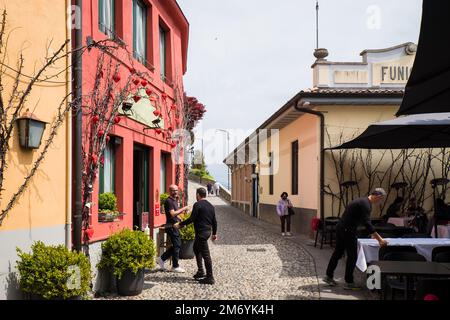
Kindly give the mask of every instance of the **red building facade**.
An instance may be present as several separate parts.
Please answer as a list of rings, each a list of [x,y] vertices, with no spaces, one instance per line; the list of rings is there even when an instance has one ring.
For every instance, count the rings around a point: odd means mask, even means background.
[[[113,127],[110,133],[110,140],[104,154],[104,163],[94,186],[90,222],[93,231],[89,238],[92,243],[104,240],[113,233],[124,228],[136,228],[143,229],[148,223],[154,238],[159,226],[165,224],[165,216],[161,214],[159,207],[159,195],[167,191],[169,185],[177,182],[183,188],[183,178],[176,180],[176,164],[171,154],[173,147],[161,133],[148,128],[157,117],[154,114],[155,108],[148,98],[133,103],[132,113],[122,113],[120,122]],[[150,79],[146,87],[158,101],[163,101],[159,108],[182,108],[180,97],[184,91],[182,78],[187,68],[187,55],[189,24],[175,0],[84,0],[82,4],[82,41],[99,41],[110,38],[125,44],[128,52],[132,54],[133,65],[124,65],[125,69],[132,68],[141,73],[150,74]],[[105,192],[112,192],[117,196],[118,210],[123,214],[113,222],[100,222],[98,216],[98,196]],[[83,56],[82,68],[83,91],[94,87],[92,75],[96,73],[98,54],[93,51]],[[165,110],[160,110],[162,114],[162,126],[163,132],[173,121]],[[183,177],[183,168],[181,164],[179,176]],[[83,126],[88,120],[83,118]]]

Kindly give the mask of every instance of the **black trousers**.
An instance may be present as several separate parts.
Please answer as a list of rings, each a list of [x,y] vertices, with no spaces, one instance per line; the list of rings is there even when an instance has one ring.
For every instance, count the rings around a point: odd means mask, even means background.
[[[357,238],[356,233],[347,229],[339,223],[336,227],[336,246],[334,251],[329,262],[326,273],[328,277],[333,278],[335,269],[336,269],[338,262],[343,256],[345,251],[347,255],[346,267],[345,272],[345,281],[348,283],[353,283],[353,273],[356,265],[357,257]]]
[[[280,216],[281,226],[281,231],[282,233],[286,232],[290,232],[291,226],[291,216],[289,215],[282,215],[284,216]]]
[[[211,231],[201,231],[196,233],[195,237],[194,246],[194,252],[196,257],[197,265],[199,273],[204,273],[203,260],[206,268],[206,273],[207,277],[213,277],[212,261],[208,245],[208,241],[211,236]]]
[[[172,247],[162,254],[161,258],[164,262],[165,261],[172,257],[172,267],[174,268],[178,268],[179,266],[179,256],[181,248],[181,240],[179,232],[179,230],[174,228],[167,228],[166,231],[172,243]]]

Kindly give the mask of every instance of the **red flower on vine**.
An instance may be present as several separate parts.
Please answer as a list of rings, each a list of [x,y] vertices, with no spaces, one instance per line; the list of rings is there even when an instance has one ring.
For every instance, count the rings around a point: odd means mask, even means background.
[[[113,80],[117,83],[121,80],[121,78],[119,74],[117,73],[113,76]]]
[[[98,115],[94,115],[92,118],[92,120],[93,124],[97,124],[99,122],[100,118]]]

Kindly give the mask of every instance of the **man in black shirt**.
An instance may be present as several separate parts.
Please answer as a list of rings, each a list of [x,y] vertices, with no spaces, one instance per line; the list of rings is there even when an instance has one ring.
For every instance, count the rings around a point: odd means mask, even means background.
[[[181,240],[180,235],[178,229],[173,227],[173,225],[181,221],[178,216],[184,213],[188,210],[188,206],[179,209],[177,200],[178,194],[178,186],[174,185],[169,186],[170,197],[165,200],[164,206],[166,218],[166,223],[169,227],[166,227],[166,232],[170,238],[172,245],[172,247],[161,255],[161,256],[157,261],[160,267],[163,271],[165,269],[164,265],[165,261],[172,257],[172,271],[175,272],[182,273],[186,271],[180,267],[178,261],[181,248]]]
[[[203,188],[198,188],[196,194],[197,202],[194,204],[192,213],[189,218],[182,222],[174,225],[175,228],[181,228],[193,222],[195,231],[194,252],[196,256],[198,271],[194,276],[194,278],[200,280],[200,283],[205,284],[214,284],[215,282],[213,275],[212,262],[207,240],[212,236],[213,241],[217,240],[217,224],[214,206],[206,200],[206,190]],[[204,259],[206,270],[206,275],[203,266],[203,261]]]
[[[353,274],[357,259],[357,228],[361,225],[365,226],[369,233],[379,242],[380,246],[384,246],[388,244],[375,230],[371,223],[370,216],[372,205],[382,202],[386,196],[386,192],[381,188],[376,188],[368,197],[358,198],[348,204],[342,217],[336,228],[336,246],[329,262],[324,281],[328,284],[333,286],[338,285],[333,278],[338,262],[346,251],[347,257],[345,275],[345,280],[346,284],[344,289],[359,289],[354,285],[353,278]]]

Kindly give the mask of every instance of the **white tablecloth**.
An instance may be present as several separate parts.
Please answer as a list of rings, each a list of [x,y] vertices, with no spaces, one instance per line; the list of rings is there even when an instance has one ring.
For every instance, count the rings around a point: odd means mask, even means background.
[[[387,222],[390,223],[391,223],[399,227],[407,227],[409,226],[409,222],[413,220],[415,218],[413,217],[390,217]]]
[[[387,238],[388,244],[389,245],[413,246],[416,247],[418,253],[425,257],[427,261],[431,261],[432,251],[434,247],[443,246],[450,246],[450,239],[443,239],[421,238]],[[378,258],[379,248],[379,244],[377,240],[373,239],[358,239],[358,250],[357,261],[356,265],[361,271],[365,272],[367,269],[367,264],[373,261],[379,260]]]
[[[438,225],[438,238],[450,238],[450,225]],[[435,228],[433,227],[431,235],[434,239],[435,235]]]

